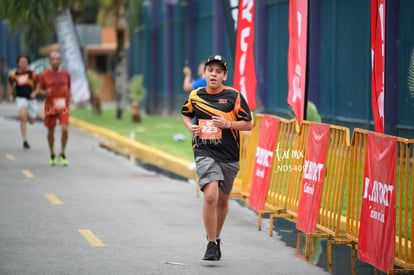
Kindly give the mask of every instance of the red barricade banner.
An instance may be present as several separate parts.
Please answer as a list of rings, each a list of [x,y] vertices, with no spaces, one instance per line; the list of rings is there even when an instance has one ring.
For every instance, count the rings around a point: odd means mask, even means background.
[[[321,198],[323,189],[323,183],[325,175],[326,157],[330,133],[328,124],[312,123],[311,122],[310,127],[305,160],[305,164],[303,168],[303,180],[301,194],[299,203],[296,227],[299,230],[307,234],[315,233],[317,220],[319,214]]]
[[[390,269],[394,268],[395,239],[396,219],[396,170],[397,148],[396,137],[391,137],[377,136],[373,133],[369,133],[368,138],[368,143],[367,154],[365,162],[364,183],[361,211],[359,236],[358,245],[358,255],[360,260],[369,263],[385,273]]]
[[[279,129],[279,118],[272,116],[264,115],[261,124],[258,145],[256,149],[256,155],[250,192],[249,195],[249,206],[256,211],[263,210],[268,190],[272,167],[277,137]]]
[[[308,7],[308,0],[289,0],[289,20],[288,24],[289,28],[289,39],[288,62],[288,103],[292,108],[300,125],[304,117],[305,86],[306,82],[306,69],[307,47],[307,29]]]
[[[385,13],[386,7],[385,9],[386,0],[371,0],[371,41],[372,75],[372,106],[375,129],[376,132],[384,133],[384,99],[385,93],[384,89],[385,85]]]
[[[255,24],[254,20],[255,6],[255,0],[245,0],[240,2],[239,9],[237,33],[234,73],[234,78],[233,82],[234,88],[241,92],[246,100],[251,110],[253,110],[257,107],[256,96],[256,83],[257,85],[254,55],[254,34]]]

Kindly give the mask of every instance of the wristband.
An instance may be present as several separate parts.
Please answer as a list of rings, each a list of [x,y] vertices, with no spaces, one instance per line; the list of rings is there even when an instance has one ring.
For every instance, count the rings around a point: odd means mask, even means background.
[[[227,119],[225,123],[224,129],[227,129],[227,121],[228,123]]]

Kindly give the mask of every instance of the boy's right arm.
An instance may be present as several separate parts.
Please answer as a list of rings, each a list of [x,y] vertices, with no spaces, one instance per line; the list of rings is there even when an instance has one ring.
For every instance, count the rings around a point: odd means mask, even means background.
[[[182,119],[184,124],[188,131],[192,133],[194,136],[198,136],[199,134],[199,126],[194,124],[193,123],[193,118],[183,115],[182,114]]]
[[[14,77],[15,71],[13,71],[10,75],[8,79],[8,86],[9,102],[12,103],[13,101],[13,86],[12,86],[14,82]]]
[[[8,86],[9,102],[12,103],[13,101],[13,88],[11,84],[9,83],[8,82]]]

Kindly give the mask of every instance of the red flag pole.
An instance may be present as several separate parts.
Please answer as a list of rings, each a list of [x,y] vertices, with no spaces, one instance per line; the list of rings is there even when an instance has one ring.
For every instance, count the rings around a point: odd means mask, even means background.
[[[306,33],[307,31],[306,48],[306,65],[305,82],[304,101],[303,120],[307,120],[307,108],[308,102],[309,82],[309,59],[310,45],[309,41],[310,17],[310,4],[308,3],[312,0],[308,0],[307,3],[308,6],[307,11],[307,28]]]

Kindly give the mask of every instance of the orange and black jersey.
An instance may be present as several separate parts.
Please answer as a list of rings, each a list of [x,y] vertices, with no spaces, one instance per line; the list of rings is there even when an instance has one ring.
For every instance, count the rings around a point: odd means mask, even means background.
[[[230,121],[249,121],[252,119],[249,107],[243,96],[235,89],[224,85],[223,89],[215,93],[212,93],[206,90],[206,87],[196,89],[191,92],[187,100],[182,107],[182,114],[191,118],[195,117],[197,125],[201,119],[211,120],[213,116],[222,116]],[[221,129],[221,139],[217,140],[203,140],[198,137],[193,138],[194,152],[195,156],[208,156],[219,162],[232,162],[239,161],[239,131],[230,129]]]
[[[22,71],[16,70],[14,70],[10,75],[9,80],[9,82],[12,86],[15,82],[16,84],[15,88],[16,92],[16,97],[22,97],[30,99],[30,95],[33,90],[34,90],[37,80],[35,73],[31,70]]]

